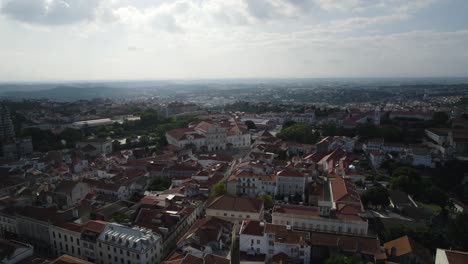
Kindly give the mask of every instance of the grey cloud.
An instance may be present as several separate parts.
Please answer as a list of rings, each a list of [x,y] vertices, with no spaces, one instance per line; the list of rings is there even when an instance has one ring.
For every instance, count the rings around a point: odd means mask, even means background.
[[[154,29],[160,31],[164,31],[172,33],[179,33],[183,32],[182,28],[178,25],[176,20],[173,15],[167,14],[162,14],[164,13],[156,15],[153,19],[153,23],[152,24]]]
[[[274,17],[277,12],[275,6],[267,0],[244,0],[247,5],[247,9],[249,13],[253,16],[258,19],[269,19]]]
[[[72,24],[84,21],[94,20],[96,11],[100,3],[100,0],[53,0],[49,1],[45,0],[10,0],[3,4],[0,10],[1,13],[11,19],[27,23],[35,24],[54,25]]]

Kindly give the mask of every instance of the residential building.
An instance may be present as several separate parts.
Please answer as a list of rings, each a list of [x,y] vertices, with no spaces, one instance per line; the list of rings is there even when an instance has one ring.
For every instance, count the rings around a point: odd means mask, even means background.
[[[259,196],[263,194],[274,195],[276,187],[276,175],[269,175],[257,174],[251,171],[239,170],[230,176],[227,182],[227,192],[232,195],[237,195],[246,196],[254,198]]]
[[[426,128],[425,131],[426,136],[432,140],[434,142],[439,145],[442,145],[446,143],[448,139],[448,135],[451,129],[447,128]]]
[[[162,259],[162,254],[163,250],[161,237],[147,229],[135,227],[129,227],[113,223],[107,223],[97,239],[97,259],[96,263],[107,264],[124,263],[122,264],[139,263],[143,264],[150,263],[160,263]]]
[[[82,230],[82,225],[71,223],[57,223],[50,226],[50,241],[52,241],[52,247],[54,255],[58,255],[59,256],[65,254],[82,259],[84,257],[82,250],[84,246],[81,240]]]
[[[385,159],[385,155],[382,151],[376,150],[369,152],[369,155],[371,163],[374,167],[375,168],[380,168],[380,167],[382,163]]]
[[[295,205],[275,205],[272,214],[272,220],[273,224],[284,225],[288,225],[298,230],[303,230],[345,233],[366,235],[368,230],[368,224],[366,220],[359,215],[362,211],[352,206],[343,206],[331,211],[329,215],[325,215],[321,212],[319,207]]]
[[[95,138],[97,139],[88,139],[80,141],[76,143],[76,148],[80,149],[91,156],[96,156],[102,154],[106,155],[112,153],[112,140],[103,139],[99,139]]]
[[[296,170],[290,168],[286,168],[276,174],[276,190],[275,194],[277,198],[286,200],[293,199],[299,201],[304,201],[305,197],[305,189],[307,178],[304,174]]]
[[[286,263],[302,263],[306,264],[310,263],[311,246],[307,243],[310,238],[309,232],[297,231],[293,230],[290,226],[270,224],[253,220],[247,220],[242,223],[239,235],[239,247],[241,258],[241,263],[250,263],[248,260],[248,256],[259,256],[264,258],[262,263],[271,263],[273,259],[280,258],[284,259]],[[247,259],[243,258],[244,255]]]
[[[249,219],[253,220],[262,221],[264,213],[264,207],[263,200],[257,199],[256,198],[238,197],[228,195],[224,195],[216,198],[207,205],[206,210],[206,215],[219,218],[230,221],[236,223],[241,224],[243,220]]]
[[[230,251],[233,228],[233,224],[229,221],[223,220],[216,217],[207,217],[197,221],[177,243],[177,250],[179,250],[186,254],[190,254],[198,257],[202,257],[209,254],[212,254],[224,257],[228,256]]]
[[[84,199],[87,194],[91,192],[91,189],[88,183],[84,182],[77,182],[68,180],[64,180],[59,183],[55,189],[52,194],[55,202],[58,206],[66,208],[70,207],[75,205],[83,199]]]

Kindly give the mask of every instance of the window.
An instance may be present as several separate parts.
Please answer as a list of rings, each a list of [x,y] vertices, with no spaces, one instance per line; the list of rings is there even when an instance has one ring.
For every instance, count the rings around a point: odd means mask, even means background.
[[[79,247],[80,243],[80,240],[78,239],[76,239],[76,243]]]
[[[260,240],[257,240],[257,244],[260,244]]]
[[[53,238],[57,237],[56,236],[54,230],[53,233]]]
[[[58,236],[61,240],[61,233],[58,233]]]
[[[64,235],[65,242],[67,242],[67,235]]]
[[[73,242],[73,237],[70,237],[70,241]]]
[[[78,250],[78,255],[81,255],[81,251],[79,247]]]

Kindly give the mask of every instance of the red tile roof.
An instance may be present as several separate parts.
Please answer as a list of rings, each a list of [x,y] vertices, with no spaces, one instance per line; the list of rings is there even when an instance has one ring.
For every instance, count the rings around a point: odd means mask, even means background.
[[[256,213],[260,213],[263,209],[263,201],[255,198],[239,197],[227,195],[223,195],[214,199],[207,207],[207,209],[221,210],[226,211],[251,212]]]
[[[286,168],[276,174],[278,175],[276,176],[287,177],[304,177],[304,175],[298,171],[290,168]]]
[[[240,234],[243,234],[257,236],[263,236],[265,228],[265,225],[258,221],[245,220],[243,223],[242,228],[241,226]]]

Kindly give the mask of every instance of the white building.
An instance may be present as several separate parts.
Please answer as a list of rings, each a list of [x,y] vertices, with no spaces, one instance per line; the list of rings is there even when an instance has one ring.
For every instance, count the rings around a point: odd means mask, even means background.
[[[374,168],[380,168],[380,167],[382,163],[385,159],[385,155],[382,151],[374,150],[369,153],[370,160]]]
[[[228,122],[209,122],[203,121],[188,128],[176,129],[166,132],[166,138],[169,144],[182,148],[190,146],[208,151],[214,151],[223,150],[231,148],[246,148],[250,147],[251,141],[251,137],[246,125],[232,120]]]
[[[82,226],[77,224],[69,223],[59,224],[51,225],[49,232],[50,232],[50,240],[53,241],[52,244],[53,253],[58,256],[66,254],[72,256],[83,259],[83,255],[82,248],[84,246],[81,240],[81,232]]]
[[[275,191],[277,197],[283,197],[284,199],[288,199],[294,197],[300,197],[301,200],[304,200],[306,181],[307,177],[301,173],[292,169],[286,168],[276,174],[277,183],[276,181],[276,193]]]
[[[87,140],[83,140],[76,143],[76,148],[81,149],[92,155],[104,154],[108,154],[112,153],[112,142],[111,140],[103,139],[85,139]]]
[[[450,129],[446,128],[426,128],[425,131],[426,136],[430,138],[432,140],[439,145],[442,145],[447,142]]]
[[[135,227],[132,228],[113,223],[108,223],[100,234],[97,240],[97,255],[98,263],[105,264],[113,264],[117,263],[130,264],[139,263],[143,264],[152,263],[160,263],[162,259],[162,241],[161,237],[146,229]]]
[[[270,224],[267,224],[263,222],[248,220],[243,222],[240,231],[239,240],[240,254],[241,256],[240,263],[252,263],[242,256],[256,256],[263,257],[263,263],[270,263],[274,260],[279,259],[283,259],[284,263],[302,263],[306,264],[310,263],[311,248],[307,243],[310,237],[309,232],[293,231],[290,226]]]
[[[257,174],[253,172],[249,171],[240,170],[231,175],[227,182],[227,192],[232,195],[238,195],[251,197],[255,198],[263,194],[274,195],[276,186],[276,179],[275,175],[269,175]]]
[[[321,212],[319,207],[292,205],[277,205],[273,208],[272,219],[273,224],[293,226],[292,227],[297,230],[303,230],[345,233],[365,235],[368,231],[368,224],[366,220],[359,216],[360,211],[351,207],[340,210],[333,210],[329,215],[325,215]]]

